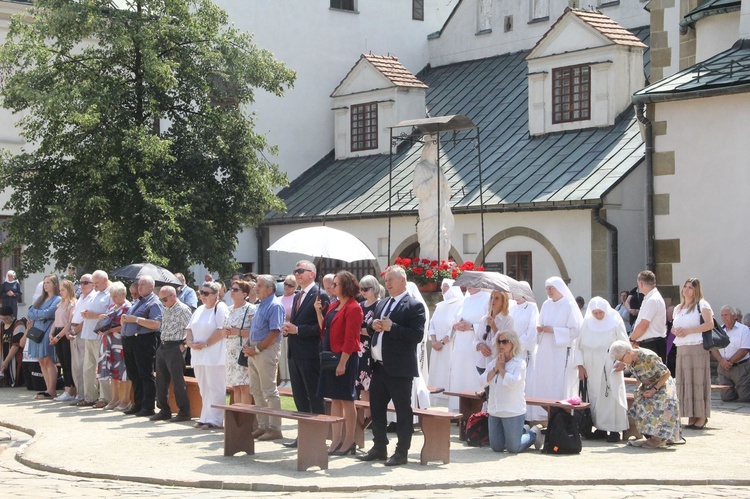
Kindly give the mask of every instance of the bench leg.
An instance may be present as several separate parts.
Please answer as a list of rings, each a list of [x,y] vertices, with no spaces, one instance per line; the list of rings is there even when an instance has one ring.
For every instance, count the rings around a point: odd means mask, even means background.
[[[298,420],[298,426],[297,471],[304,471],[313,466],[317,466],[322,470],[328,470],[328,458],[326,442],[326,438],[327,432],[323,431],[319,423],[314,423],[310,421]]]
[[[225,411],[224,451],[224,456],[232,456],[239,452],[244,451],[249,455],[254,455],[254,441],[252,433],[256,418],[254,414],[243,413],[232,411]]]
[[[358,421],[362,421],[364,417],[364,407],[356,407],[357,415],[357,423],[355,423],[355,432],[354,439],[356,444],[359,449],[364,449],[365,443],[365,431]]]
[[[445,464],[450,463],[450,429],[451,421],[445,418],[437,417],[420,416],[420,422],[424,439],[424,443],[421,451],[420,460],[421,465],[425,465],[431,461],[441,461]]]

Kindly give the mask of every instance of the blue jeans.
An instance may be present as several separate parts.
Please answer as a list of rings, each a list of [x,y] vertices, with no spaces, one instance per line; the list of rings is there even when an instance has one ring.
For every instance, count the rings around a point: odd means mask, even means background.
[[[498,452],[502,452],[505,448],[510,453],[514,454],[524,450],[531,446],[536,441],[536,434],[524,430],[525,413],[520,415],[512,417],[502,417],[489,416],[488,424],[490,445],[493,451]]]

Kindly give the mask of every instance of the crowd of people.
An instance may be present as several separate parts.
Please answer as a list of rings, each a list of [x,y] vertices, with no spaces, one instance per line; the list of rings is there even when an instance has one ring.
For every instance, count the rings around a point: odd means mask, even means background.
[[[100,269],[75,281],[47,275],[25,318],[16,318],[21,289],[12,271],[7,274],[0,316],[0,331],[4,345],[0,376],[16,377],[12,363],[21,349],[38,361],[46,387],[34,397],[172,422],[190,421],[190,407],[185,380],[186,355],[197,380],[203,404],[195,429],[222,429],[224,412],[211,406],[226,404],[226,387],[232,387],[235,402],[281,409],[278,387],[290,386],[297,411],[323,415],[325,398],[332,400],[331,413],[344,419],[332,427],[331,455],[356,454],[355,425],[372,426],[373,447],[358,458],[365,461],[384,460],[388,466],[406,464],[413,431],[413,408],[434,405],[458,409],[458,398],[427,392],[427,384],[454,392],[487,390],[490,445],[494,451],[516,453],[544,441],[540,423],[548,418],[543,408],[525,404],[528,397],[564,400],[580,395],[584,379],[595,431],[585,436],[618,443],[633,417],[638,430],[649,438],[637,445],[650,449],[681,442],[683,429],[704,429],[711,412],[710,354],[718,361],[719,382],[731,387],[722,393],[722,400],[750,401],[750,329],[742,324],[740,311],[728,305],[721,308],[721,318],[731,345],[709,352],[702,348],[702,333],[713,328],[713,312],[697,278],[685,280],[678,306],[667,308],[651,271],[640,272],[635,290],[623,293],[614,309],[604,298],[593,297],[584,309],[561,278],[552,276],[545,283],[546,299],[538,309],[533,297],[468,287],[465,293],[448,278],[441,283],[442,299],[431,316],[421,294],[398,265],[386,269],[383,287],[374,275],[358,279],[346,270],[323,277],[319,288],[315,264],[303,259],[284,280],[284,294],[276,297],[276,279],[269,275],[234,275],[227,286],[207,276],[197,292],[177,273],[181,285],[157,287],[152,277],[142,277],[128,290]],[[279,417],[259,416],[252,435],[259,440],[283,439]],[[626,399],[625,372],[640,381],[630,410]],[[371,408],[358,421],[354,400],[368,400]],[[397,447],[389,458],[387,432],[397,433]],[[178,411],[173,415],[167,395],[171,385]],[[62,374],[63,393],[58,394],[58,363]],[[395,416],[389,425],[388,404],[393,404]],[[670,352],[676,360],[672,371],[668,366]],[[283,444],[296,448],[296,439]]]

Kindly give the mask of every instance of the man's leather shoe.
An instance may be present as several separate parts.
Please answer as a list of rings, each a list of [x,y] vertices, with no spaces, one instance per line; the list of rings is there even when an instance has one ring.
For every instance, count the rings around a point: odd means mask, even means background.
[[[173,423],[180,422],[190,421],[191,419],[189,415],[179,414],[178,414],[170,419],[171,420],[169,421]]]
[[[383,461],[387,460],[387,455],[386,451],[380,451],[373,448],[366,453],[357,457],[360,461],[364,461],[366,462],[378,460]]]
[[[386,461],[385,466],[394,466],[403,465],[407,464],[408,460],[406,455],[404,455],[397,453],[395,453]]]
[[[140,410],[142,409],[133,407],[133,408],[123,412],[123,414],[128,415],[135,415],[142,411]]]
[[[298,442],[296,438],[294,441],[282,443],[283,446],[289,448],[297,448],[298,444]]]
[[[268,430],[259,428],[252,432],[252,437],[255,439],[257,439],[265,433]]]
[[[151,421],[157,421],[168,420],[172,417],[170,412],[165,412],[161,411],[149,417],[150,422]]]
[[[143,409],[135,414],[136,417],[149,417],[155,415],[155,414],[154,410],[144,409]]]

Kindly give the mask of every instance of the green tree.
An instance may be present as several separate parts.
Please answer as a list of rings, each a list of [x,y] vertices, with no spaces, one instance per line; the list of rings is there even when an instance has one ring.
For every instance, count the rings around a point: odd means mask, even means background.
[[[295,75],[267,51],[254,46],[250,36],[229,26],[226,13],[208,0],[35,0],[27,15],[13,18],[7,39],[0,49],[0,81],[4,106],[21,116],[17,124],[29,146],[17,156],[5,152],[0,159],[0,188],[13,190],[6,208],[16,213],[2,225],[7,234],[0,250],[5,253],[23,246],[23,274],[39,270],[52,259],[61,268],[72,262],[88,269],[109,268],[146,260],[180,272],[196,262],[223,273],[231,272],[238,233],[243,226],[256,224],[268,210],[284,208],[274,189],[287,183],[286,176],[266,158],[263,151],[273,153],[264,136],[253,131],[253,118],[247,113],[257,88],[279,95],[294,82]]]

